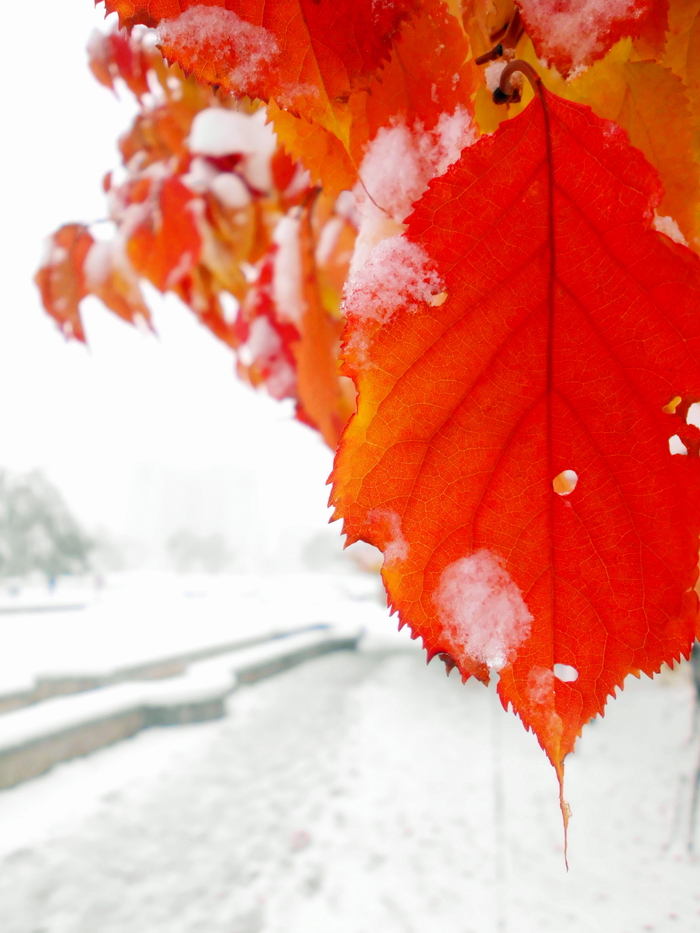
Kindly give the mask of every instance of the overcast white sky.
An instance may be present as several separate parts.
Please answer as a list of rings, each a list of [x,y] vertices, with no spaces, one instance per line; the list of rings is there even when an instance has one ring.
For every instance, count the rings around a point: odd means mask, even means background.
[[[43,236],[65,221],[99,219],[105,210],[100,181],[104,172],[117,164],[116,137],[128,124],[129,112],[94,81],[87,67],[85,47],[90,31],[103,23],[102,6],[94,11],[91,0],[35,0],[30,4],[10,4],[4,12],[4,144],[2,149],[3,209],[0,250],[2,297],[0,305],[0,466],[23,469],[42,466],[89,528],[100,524],[123,531],[133,470],[139,465],[157,464],[197,469],[225,465],[253,470],[270,490],[261,500],[261,521],[320,530],[327,520],[325,483],[332,457],[315,434],[291,420],[290,409],[237,383],[230,354],[174,301],[155,308],[156,339],[130,328],[96,304],[85,316],[90,349],[66,342],[42,310],[32,278],[40,256]]]

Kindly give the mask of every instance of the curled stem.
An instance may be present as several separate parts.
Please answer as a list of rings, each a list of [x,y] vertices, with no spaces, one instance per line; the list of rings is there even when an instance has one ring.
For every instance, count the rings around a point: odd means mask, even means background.
[[[522,60],[513,60],[506,65],[501,74],[499,85],[493,93],[493,99],[496,104],[517,103],[521,98],[521,88],[520,83],[515,83],[512,79],[513,75],[518,74],[524,75],[530,83],[536,95],[541,96],[541,79],[533,67],[528,63]]]

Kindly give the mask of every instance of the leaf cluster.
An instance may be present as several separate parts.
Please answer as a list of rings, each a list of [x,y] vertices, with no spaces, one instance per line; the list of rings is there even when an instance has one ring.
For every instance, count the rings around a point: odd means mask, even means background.
[[[484,682],[498,670],[500,697],[533,729],[559,773],[585,722],[599,713],[629,673],[650,673],[690,652],[698,621],[699,435],[692,416],[700,397],[700,229],[700,0],[563,0],[206,0],[103,0],[124,31],[96,35],[90,43],[92,72],[109,89],[129,88],[140,111],[120,143],[122,169],[104,180],[114,238],[107,240],[94,226],[70,224],[53,235],[37,279],[45,307],[69,337],[84,340],[79,303],[91,293],[128,322],[151,325],[141,282],[175,293],[235,355],[239,375],[278,398],[294,398],[298,416],[337,450],[331,499],[350,541],[365,540],[384,551],[383,576],[391,605],[433,656]]]

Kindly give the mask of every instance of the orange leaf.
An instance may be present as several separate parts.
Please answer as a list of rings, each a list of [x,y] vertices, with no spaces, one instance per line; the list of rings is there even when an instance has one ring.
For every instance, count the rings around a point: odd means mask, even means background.
[[[336,449],[342,431],[354,407],[344,395],[339,380],[337,360],[341,327],[341,321],[330,316],[322,304],[315,255],[315,242],[312,234],[310,210],[303,211],[299,232],[302,285],[305,308],[301,325],[301,340],[294,348],[297,363],[298,397],[304,420],[317,429],[332,450]]]
[[[681,80],[669,70],[654,62],[605,61],[597,63],[578,79],[570,82],[566,88],[568,98],[591,106],[598,115],[615,121],[628,132],[631,144],[640,149],[659,173],[664,189],[664,196],[659,205],[659,214],[674,218],[687,240],[698,247],[698,216],[697,205],[700,198],[700,167],[693,157],[693,128],[686,90]]]
[[[119,32],[104,34],[96,30],[92,33],[88,46],[90,68],[99,82],[114,91],[114,78],[121,78],[139,101],[149,90],[147,75],[150,63],[147,54],[139,41],[135,41]]]
[[[383,574],[391,602],[432,656],[443,652],[463,673],[487,681],[490,667],[500,669],[499,694],[535,733],[559,773],[584,723],[599,713],[628,673],[658,671],[661,664],[690,653],[697,616],[696,582],[700,525],[700,432],[684,422],[689,404],[700,399],[700,260],[649,227],[661,194],[656,174],[617,126],[595,117],[589,109],[543,92],[517,117],[463,152],[461,160],[433,182],[408,221],[408,234],[381,243],[348,287],[344,359],[359,391],[359,407],[342,438],[333,475],[332,501],[351,542],[361,538],[385,551]],[[670,454],[669,437],[681,437],[689,455]]]
[[[414,6],[413,0],[392,0],[379,4],[366,0],[208,0],[104,0],[107,12],[119,12],[120,23],[129,27],[139,23],[158,28],[163,55],[204,81],[221,87],[239,97],[247,95],[267,101],[273,97],[281,107],[318,122],[340,135],[348,133],[343,108],[351,92],[364,85],[389,54],[393,37]]]
[[[84,226],[79,224],[68,224],[63,226],[49,239],[45,258],[35,277],[35,282],[40,291],[42,302],[47,313],[55,319],[66,336],[85,343],[85,336],[79,310],[79,303],[87,293],[83,271],[84,261],[94,242],[93,238]]]
[[[195,265],[202,245],[193,210],[194,196],[176,176],[169,176],[156,189],[156,202],[150,205],[142,222],[137,225],[127,244],[128,255],[137,273],[147,278],[161,291],[174,287]]]
[[[82,271],[87,291],[97,297],[111,310],[126,322],[134,324],[140,321],[150,324],[150,313],[143,298],[136,275],[125,258],[121,256],[117,246],[113,243],[94,242],[85,258]]]
[[[442,0],[425,0],[418,15],[404,26],[389,61],[375,77],[366,92],[355,92],[348,100],[347,109],[352,118],[348,142],[345,147],[340,139],[320,126],[295,117],[271,103],[267,110],[280,141],[292,156],[301,160],[315,183],[320,183],[326,193],[334,197],[342,190],[353,188],[367,142],[395,120],[403,121],[412,126],[419,124],[421,131],[434,129],[444,114],[452,114],[459,108],[472,113],[472,98],[479,76],[469,52],[469,43],[459,23]]]
[[[46,258],[35,277],[45,309],[58,322],[65,336],[86,342],[79,306],[82,299],[91,294],[96,296],[111,310],[128,323],[135,323],[139,318],[150,324],[150,314],[141,294],[135,275],[126,261],[118,262],[114,244],[95,241],[84,225],[70,224],[60,228],[49,240]]]
[[[468,39],[457,19],[442,0],[424,0],[419,15],[404,26],[389,62],[376,77],[371,87],[366,106],[369,125],[369,136],[374,137],[379,127],[388,125],[392,117],[401,115],[411,122],[419,119],[427,129],[433,129],[442,113],[453,113],[459,105],[472,112],[471,98],[480,79],[478,71],[471,58]]]
[[[357,171],[345,148],[339,139],[321,126],[303,119],[277,107],[273,100],[267,107],[268,116],[274,128],[278,140],[293,159],[300,160],[309,173],[314,184],[321,184],[325,192],[331,197],[336,197],[343,190],[352,188],[357,178]]]

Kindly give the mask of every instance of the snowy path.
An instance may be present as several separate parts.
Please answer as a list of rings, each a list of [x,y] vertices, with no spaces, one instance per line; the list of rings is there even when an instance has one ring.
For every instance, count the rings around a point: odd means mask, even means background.
[[[686,743],[691,695],[687,684],[633,683],[603,721],[590,727],[569,766],[567,793],[574,811],[570,840],[570,874],[564,871],[555,777],[535,743],[512,718],[497,710],[491,694],[477,685],[462,686],[414,653],[384,655],[367,652],[326,657],[234,694],[225,721],[140,736],[0,795],[0,930],[4,933],[538,933],[634,933],[700,930],[700,865],[685,854],[686,808],[678,808],[678,827],[673,827],[677,798],[685,802],[696,749]],[[41,825],[50,809],[53,828]]]

